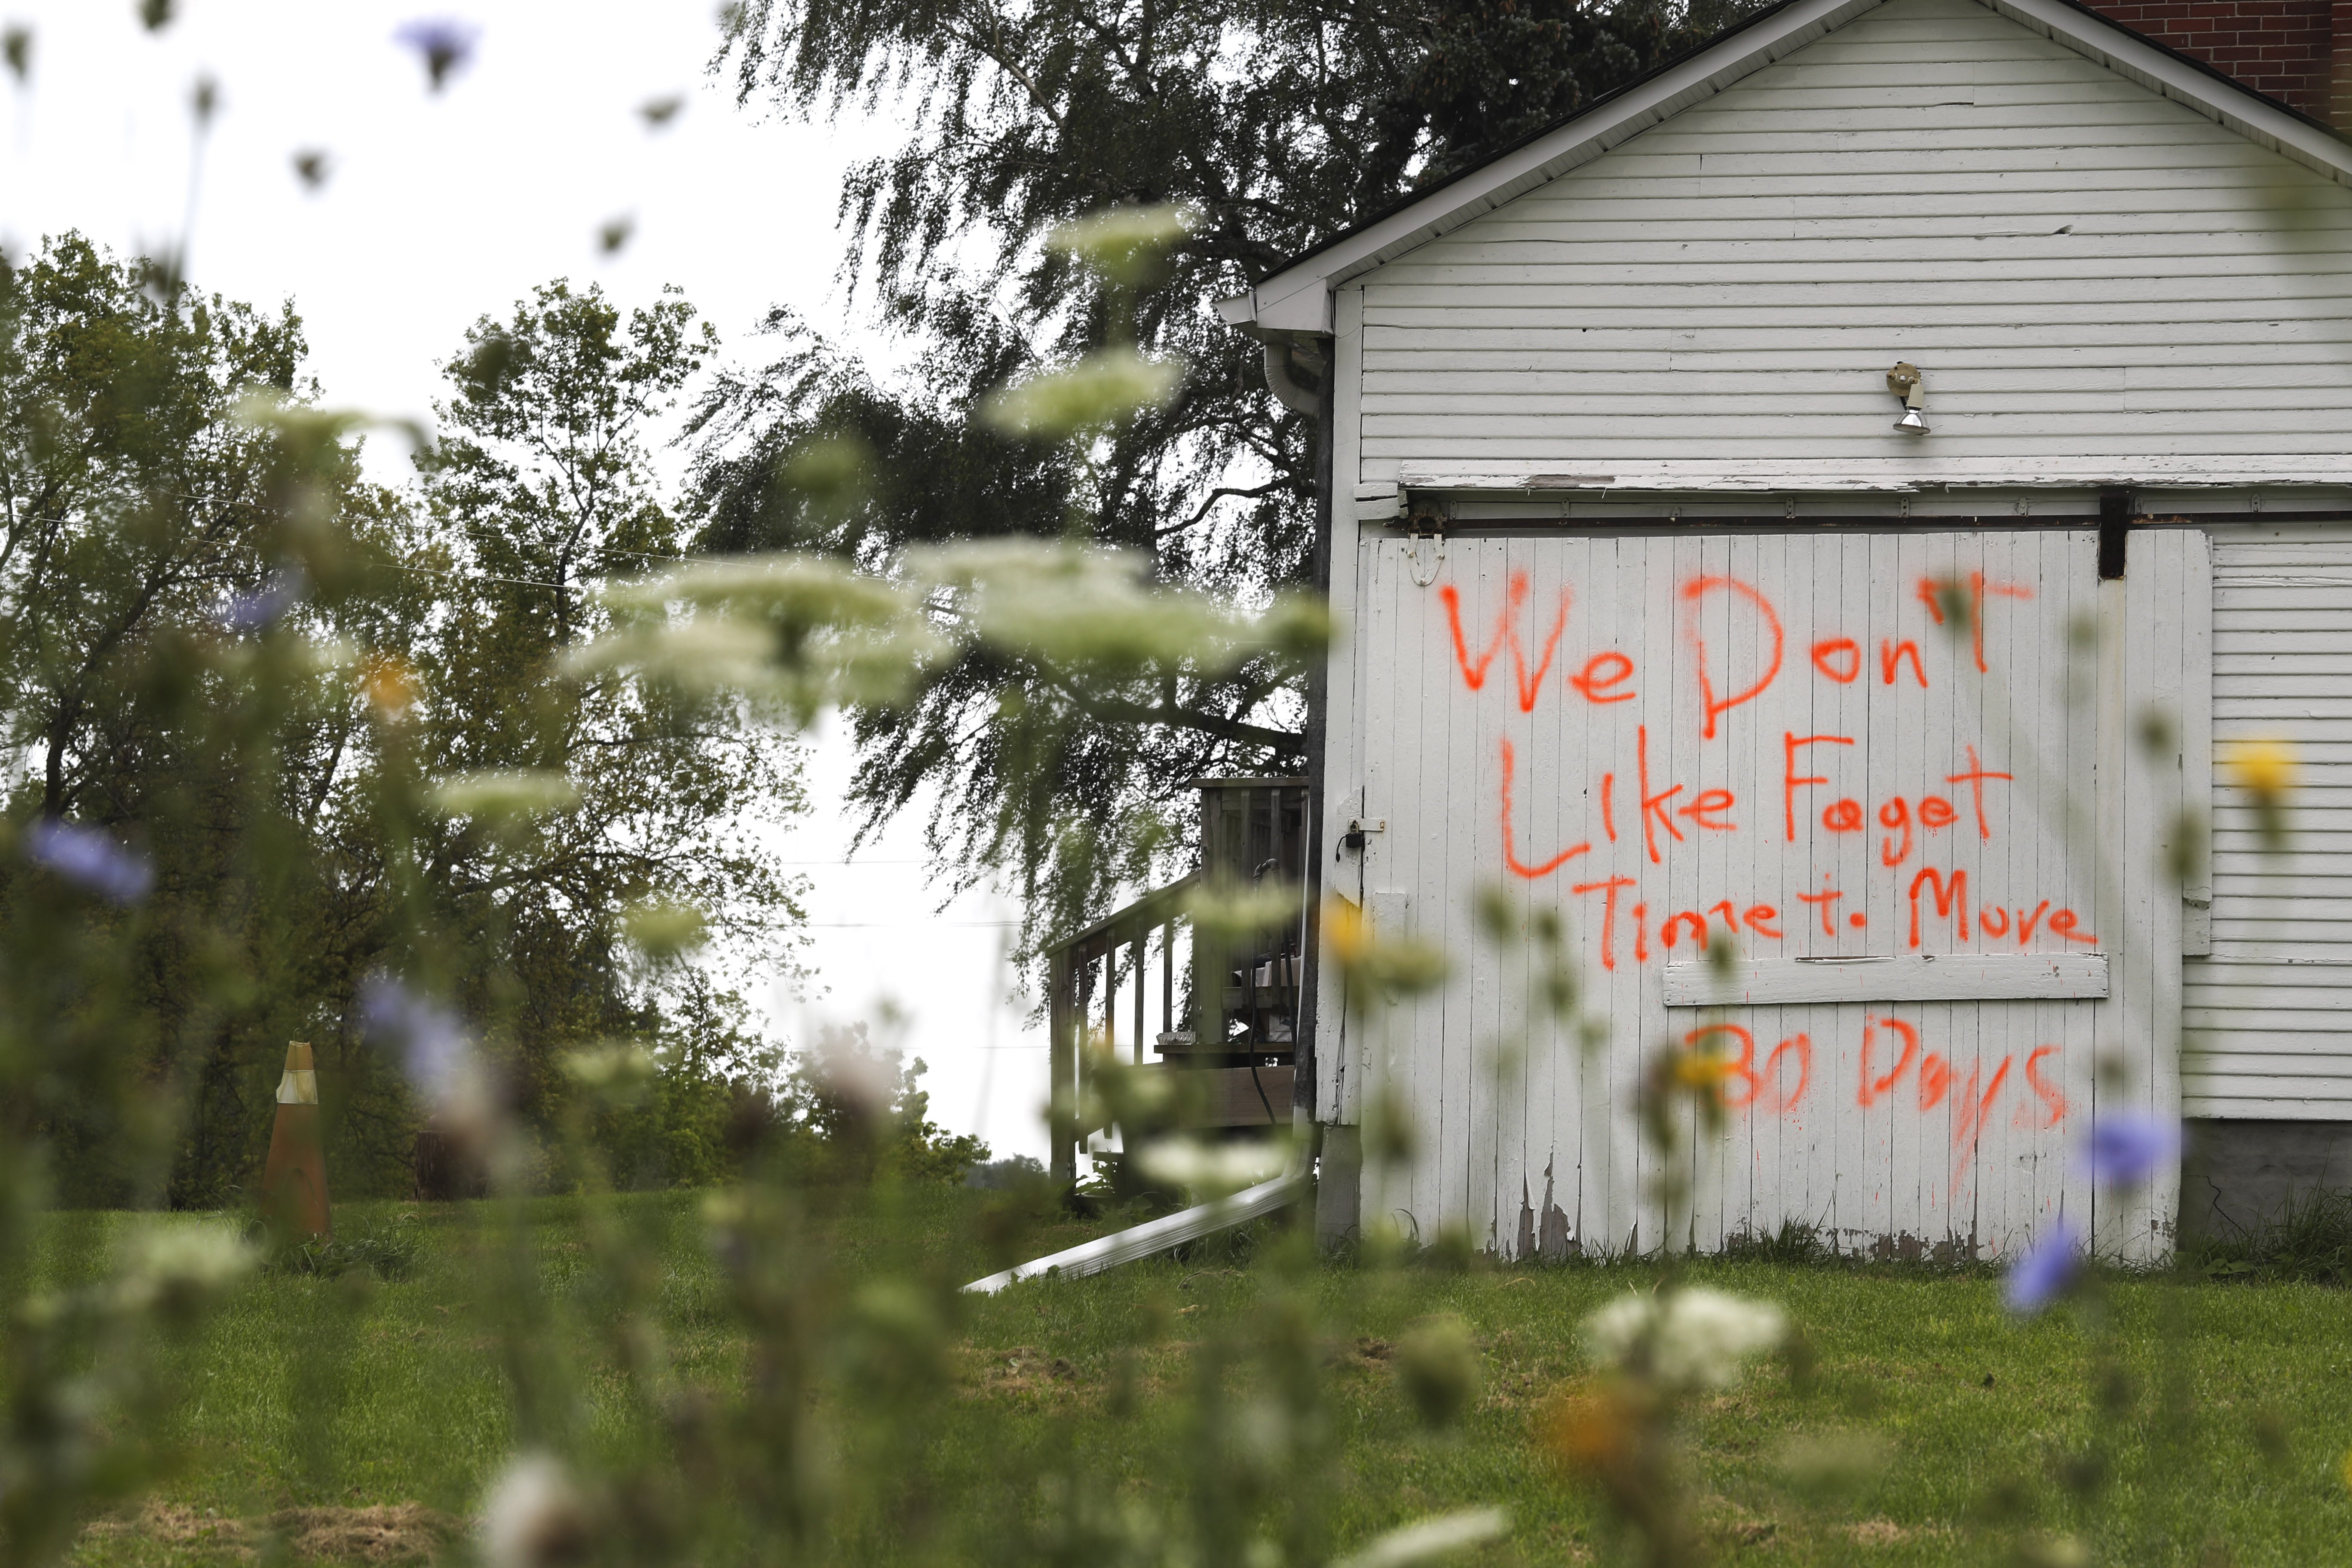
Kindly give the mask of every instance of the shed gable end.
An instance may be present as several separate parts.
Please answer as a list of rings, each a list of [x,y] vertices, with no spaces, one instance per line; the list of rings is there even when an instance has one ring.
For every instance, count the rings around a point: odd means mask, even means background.
[[[1908,482],[2032,482],[2035,467],[2230,458],[2234,483],[2272,468],[2288,483],[2352,442],[2352,191],[1971,0],[1895,0],[1549,183],[1362,276],[1358,481],[1377,484],[1420,462],[1494,468],[1780,463],[1879,471]],[[1898,358],[1926,371],[1931,437],[1896,435],[1883,377]]]

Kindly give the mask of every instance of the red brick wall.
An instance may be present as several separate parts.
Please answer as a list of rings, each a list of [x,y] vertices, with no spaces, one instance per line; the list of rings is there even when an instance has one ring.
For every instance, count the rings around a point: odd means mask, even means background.
[[[2331,79],[2344,77],[2352,63],[2352,0],[2086,0],[2092,8],[2154,39],[2210,64],[2253,88],[2305,112],[2338,124],[2347,123],[2347,103],[2332,101]]]

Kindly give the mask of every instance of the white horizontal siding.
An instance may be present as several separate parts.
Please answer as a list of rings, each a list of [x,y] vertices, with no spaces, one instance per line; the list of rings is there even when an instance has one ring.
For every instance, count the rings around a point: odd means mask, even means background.
[[[1362,277],[1358,477],[1385,481],[1403,464],[1769,460],[1948,463],[1975,459],[2225,458],[2340,454],[2352,437],[2352,192],[1969,0],[1895,0],[1577,169]],[[1926,370],[1932,435],[1921,443],[1895,434],[1883,374],[1900,357]]]
[[[2189,1115],[2226,1118],[2352,1120],[2352,529],[2296,525],[2215,531],[2213,723],[2217,741],[2282,740],[2295,747],[2303,780],[2287,812],[2288,840],[2281,849],[2266,847],[2252,805],[2222,780],[2214,793],[2212,956],[2188,960],[2184,975],[2184,1108]]]

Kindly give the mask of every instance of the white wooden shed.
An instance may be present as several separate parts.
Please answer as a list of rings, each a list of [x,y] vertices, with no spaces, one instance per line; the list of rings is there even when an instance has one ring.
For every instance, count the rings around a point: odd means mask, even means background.
[[[1267,342],[1269,379],[1329,420],[1329,595],[1349,633],[1328,669],[1319,805],[1323,886],[1457,957],[1444,991],[1344,1016],[1337,969],[1317,974],[1313,1113],[1327,1128],[1323,1225],[1457,1226],[1507,1256],[1659,1241],[1634,1115],[1643,1060],[1696,1037],[1738,1058],[1724,1134],[1697,1152],[1696,1215],[1675,1246],[1811,1223],[1848,1249],[2003,1256],[2063,1215],[2127,1256],[2167,1250],[2182,1199],[2173,1173],[2124,1203],[2097,1194],[2077,1158],[2091,1119],[2119,1109],[2188,1118],[2205,1145],[2261,1160],[2352,1133],[2352,149],[2324,125],[2067,0],[1790,0],[1686,59],[1298,258],[1223,310]],[[1520,915],[1564,913],[1601,1045],[1529,1012],[1524,986],[1474,930],[1478,891],[1500,888]],[[2266,856],[2234,791],[2214,784],[2216,746],[2256,736],[2293,742],[2304,764],[2291,852]],[[1355,1191],[1345,1158],[1370,1086],[1387,1081],[1417,1123],[1410,1164]],[[1897,430],[1896,365],[1918,368],[1926,433]]]

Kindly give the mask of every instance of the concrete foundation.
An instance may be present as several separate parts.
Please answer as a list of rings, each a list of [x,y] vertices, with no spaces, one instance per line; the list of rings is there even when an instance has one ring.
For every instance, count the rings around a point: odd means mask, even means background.
[[[1316,1201],[1316,1234],[1318,1246],[1328,1250],[1354,1241],[1360,1234],[1360,1208],[1361,1142],[1360,1127],[1326,1123],[1321,1129]]]
[[[2278,1218],[2289,1202],[2317,1190],[2352,1190],[2352,1121],[2191,1121],[2187,1123],[2181,1187],[2181,1239],[2238,1237]]]

